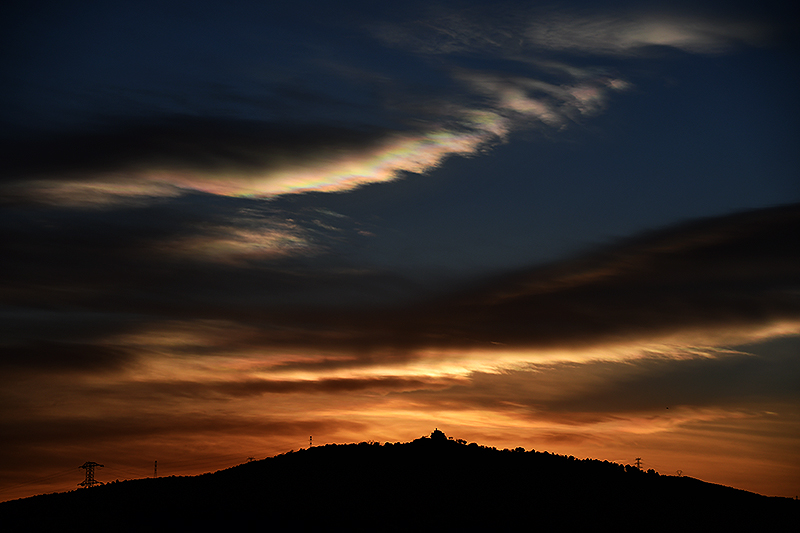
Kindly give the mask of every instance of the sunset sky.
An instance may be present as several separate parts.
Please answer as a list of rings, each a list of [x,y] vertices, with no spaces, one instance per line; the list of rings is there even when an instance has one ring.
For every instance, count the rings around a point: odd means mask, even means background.
[[[85,461],[97,461],[100,482],[151,476],[157,459],[159,476],[199,474],[310,445],[365,441],[408,441],[439,428],[449,436],[500,448],[523,448],[631,464],[640,456],[644,467],[780,497],[800,495],[800,45],[786,2],[276,2],[138,0],[129,2],[4,2],[0,10],[0,239],[0,500],[77,488]]]

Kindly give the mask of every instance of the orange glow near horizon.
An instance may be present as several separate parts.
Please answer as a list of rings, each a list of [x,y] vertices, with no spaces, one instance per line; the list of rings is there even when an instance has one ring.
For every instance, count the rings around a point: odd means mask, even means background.
[[[419,410],[419,404],[401,405],[372,394],[364,394],[345,402],[351,404],[333,407],[330,397],[295,397],[289,410],[286,402],[272,402],[272,397],[261,398],[266,406],[253,402],[239,402],[212,413],[193,431],[184,429],[181,433],[130,436],[109,441],[101,439],[70,446],[60,454],[61,464],[87,457],[107,465],[105,470],[98,470],[97,479],[104,481],[150,477],[154,459],[159,461],[159,475],[193,475],[225,468],[243,462],[249,457],[263,458],[308,446],[308,436],[312,434],[314,445],[369,441],[388,442],[406,442],[427,434],[436,426],[449,436],[501,449],[521,447],[582,458],[592,458],[632,465],[634,457],[642,457],[644,468],[652,468],[663,475],[674,475],[680,470],[683,475],[768,495],[792,496],[800,469],[795,453],[798,442],[796,434],[773,436],[787,421],[786,415],[711,412],[690,414],[681,420],[664,425],[647,417],[596,424],[576,424],[561,426],[550,421],[539,423],[495,410]],[[2,494],[4,500],[45,492],[71,490],[80,479],[79,470],[50,482],[45,478],[64,469],[55,465],[45,465],[36,476],[12,481]],[[284,413],[277,419],[269,422],[280,430],[276,435],[270,426],[260,427],[259,414],[279,409]],[[765,431],[772,434],[770,445],[766,449],[757,436]],[[788,414],[792,422],[797,423],[798,412]],[[203,410],[203,404],[193,407],[194,412]]]
[[[642,456],[645,467],[670,476],[681,470],[685,475],[770,495],[792,496],[800,471],[795,452],[800,441],[796,428],[800,414],[792,405],[693,406],[644,403],[618,406],[614,397],[592,400],[613,379],[628,382],[641,374],[640,363],[663,365],[671,361],[695,361],[707,358],[748,357],[742,352],[719,349],[655,351],[653,346],[619,346],[550,354],[479,352],[444,357],[431,353],[406,362],[335,368],[301,371],[281,370],[279,364],[320,361],[314,354],[271,354],[265,357],[249,350],[208,357],[181,354],[187,345],[212,345],[230,325],[210,322],[199,328],[176,322],[162,330],[127,336],[124,344],[145,350],[136,363],[120,370],[77,379],[56,374],[38,380],[38,389],[60,392],[41,399],[22,381],[9,395],[28,405],[17,420],[58,421],[48,432],[62,444],[57,465],[96,460],[108,466],[96,474],[101,481],[149,476],[153,461],[158,459],[160,475],[191,475],[232,466],[252,457],[262,458],[307,446],[311,434],[316,445],[367,441],[404,442],[429,433],[436,426],[452,437],[499,448],[523,448],[625,463]],[[52,463],[38,469],[39,482],[5,476],[3,500],[44,492],[70,490],[81,472],[46,478],[64,469]],[[21,454],[35,454],[44,441]]]

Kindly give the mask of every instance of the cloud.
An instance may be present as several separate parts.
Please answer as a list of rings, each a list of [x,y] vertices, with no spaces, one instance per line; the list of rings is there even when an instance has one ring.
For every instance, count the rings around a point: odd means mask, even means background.
[[[207,118],[192,118],[163,110],[146,118],[109,117],[93,124],[93,131],[72,131],[53,136],[31,136],[4,146],[0,199],[6,203],[30,202],[86,208],[145,205],[198,192],[217,196],[269,198],[312,191],[336,192],[394,180],[406,173],[425,173],[440,166],[449,156],[473,156],[515,131],[533,128],[559,128],[604,109],[610,95],[630,86],[621,76],[574,60],[553,58],[552,51],[568,51],[601,55],[629,55],[656,44],[699,53],[718,53],[736,41],[758,45],[767,30],[753,22],[719,20],[700,15],[639,11],[616,14],[529,9],[506,5],[455,10],[431,8],[406,23],[374,24],[372,37],[398,48],[404,64],[412,65],[415,75],[400,69],[385,73],[382,67],[348,66],[361,60],[353,55],[338,59],[339,68],[316,69],[316,77],[287,92],[288,67],[279,62],[267,80],[246,75],[248,86],[225,90],[243,93],[234,104],[248,108],[250,120],[235,120],[201,112]],[[383,97],[370,97],[345,118],[326,120],[326,109],[342,107],[340,82],[353,89],[367,86]],[[464,54],[491,58],[501,71],[491,72],[463,59]],[[301,92],[304,102],[314,102],[315,122],[296,103]],[[292,110],[288,116],[262,113],[265,105],[271,109]],[[418,71],[440,80],[435,84],[420,82]],[[232,96],[210,98],[226,109]],[[441,56],[434,66],[428,58],[430,54]]]
[[[532,46],[548,50],[568,51],[604,55],[630,55],[641,53],[649,46],[666,46],[693,53],[712,54],[723,52],[737,44],[758,45],[764,43],[769,34],[768,26],[754,21],[727,20],[696,15],[665,12],[629,12],[612,15],[604,13],[549,13],[536,17],[524,33]]]
[[[101,136],[85,135],[58,139],[52,143],[32,143],[11,153],[0,190],[7,201],[23,201],[89,207],[93,206],[138,205],[157,198],[178,196],[191,192],[201,192],[220,196],[265,197],[311,191],[347,191],[364,184],[394,180],[403,172],[421,173],[437,167],[447,156],[472,154],[495,137],[491,129],[465,123],[459,128],[433,127],[416,131],[384,131],[324,128],[293,128],[286,125],[235,123],[228,121],[182,120],[105,132]]]
[[[682,418],[707,409],[740,410],[751,411],[761,405],[796,402],[799,391],[794,379],[800,370],[797,359],[790,351],[797,349],[800,338],[793,336],[741,347],[751,351],[706,349],[689,356],[679,348],[657,354],[646,355],[634,361],[592,361],[584,363],[533,365],[528,369],[496,375],[476,376],[471,394],[476,398],[482,395],[490,401],[503,398],[518,405],[525,405],[534,419],[568,420],[572,418],[605,420],[609,418],[652,415]],[[503,394],[492,393],[494,386],[503,388]]]
[[[210,225],[200,228],[197,234],[154,243],[151,252],[169,257],[194,261],[204,261],[235,265],[272,260],[296,255],[309,256],[320,252],[321,247],[313,242],[303,228],[291,222],[279,220],[262,221],[255,227],[218,226]]]
[[[114,346],[105,346],[94,344],[88,344],[53,342],[34,342],[22,345],[5,345],[0,348],[0,367],[6,372],[20,369],[44,372],[60,372],[69,371],[80,372],[104,370],[118,370],[134,358],[126,349]]]
[[[10,149],[0,185],[0,198],[8,204],[30,202],[86,208],[147,205],[161,199],[199,193],[228,197],[270,198],[287,194],[348,191],[366,184],[393,181],[405,173],[422,174],[440,166],[445,159],[454,155],[471,156],[505,138],[511,131],[536,127],[561,128],[581,115],[590,115],[602,109],[610,92],[627,88],[626,81],[604,75],[570,80],[566,69],[557,69],[566,79],[558,85],[535,78],[459,69],[452,75],[468,92],[455,97],[464,103],[418,110],[424,113],[413,120],[423,125],[411,129],[339,128],[208,120],[173,119],[142,126],[121,124],[100,134],[77,134],[48,141],[27,141]],[[478,101],[489,98],[489,105]]]
[[[296,380],[286,379],[233,379],[225,381],[206,378],[199,381],[182,381],[178,380],[119,383],[114,386],[112,394],[137,395],[146,393],[162,397],[190,397],[198,399],[214,400],[222,398],[235,398],[258,397],[270,394],[319,394],[362,393],[378,395],[394,392],[404,392],[418,390],[442,390],[454,384],[456,380],[431,377],[406,377],[381,376],[377,377],[364,377]]]
[[[740,344],[772,336],[796,333],[800,324],[800,300],[797,293],[797,253],[787,243],[787,236],[800,230],[799,206],[794,205],[705,220],[642,236],[593,254],[484,282],[459,293],[381,311],[339,313],[334,316],[325,312],[273,315],[289,331],[298,327],[296,340],[291,335],[275,338],[276,346],[296,345],[310,349],[344,350],[390,359],[395,352],[427,354],[434,358],[453,352],[511,353],[532,350],[567,350],[642,343],[691,344],[704,341],[712,345]]]
[[[92,217],[86,219],[86,233],[76,232],[84,224],[72,219],[63,240],[26,228],[27,236],[10,230],[5,267],[9,273],[2,285],[7,302],[20,304],[14,331],[30,331],[15,343],[48,342],[134,347],[141,353],[243,354],[274,353],[296,355],[268,363],[271,372],[283,372],[283,379],[307,379],[309,375],[342,378],[361,372],[366,375],[414,376],[416,372],[450,376],[533,361],[594,357],[628,358],[641,346],[729,346],[798,332],[800,321],[798,252],[787,244],[800,229],[800,207],[793,205],[698,221],[631,239],[576,258],[491,279],[478,279],[454,292],[448,286],[425,287],[391,275],[362,268],[323,253],[306,254],[305,242],[313,242],[312,226],[335,234],[347,227],[348,220],[313,212],[295,219],[297,235],[304,237],[278,254],[271,247],[259,252],[260,236],[229,247],[229,239],[251,238],[250,223],[266,216],[266,234],[272,239],[269,209],[226,221],[212,228],[192,225],[199,233],[186,233],[183,223],[176,223],[169,232],[151,235],[135,224],[133,233],[119,232],[108,223],[91,234]],[[51,310],[48,321],[57,321],[80,308],[90,326],[93,315],[117,317],[118,322],[80,338],[48,328],[27,311],[46,304]],[[221,243],[228,247],[218,252],[187,245],[194,242]]]
[[[507,125],[503,133],[510,132],[512,120],[521,128],[530,127],[530,120],[539,121],[547,126],[557,128],[566,126],[569,121],[576,121],[580,115],[592,115],[603,108],[611,90],[624,90],[629,85],[623,80],[602,76],[575,80],[570,83],[557,85],[534,78],[473,71],[459,70],[454,76],[469,86],[476,92],[491,99],[493,111],[499,115],[507,117]]]
[[[685,409],[703,409],[716,408],[748,411],[773,404],[797,402],[799,390],[793,382],[799,371],[796,358],[781,358],[738,353],[729,353],[709,358],[698,358],[675,361],[667,359],[646,360],[636,365],[635,373],[612,367],[607,369],[607,382],[547,403],[547,410],[553,413],[554,418],[565,412],[597,413],[602,416],[629,413],[656,413],[661,416],[670,415]],[[798,344],[798,337],[780,340],[796,348]],[[754,351],[758,351],[760,346],[754,345]]]
[[[652,45],[670,47],[693,53],[710,54],[721,53],[738,44],[761,45],[772,35],[772,27],[756,18],[730,17],[703,13],[694,6],[687,9],[634,7],[630,8],[594,8],[581,9],[541,6],[524,8],[514,4],[501,3],[455,11],[439,8],[428,8],[421,17],[402,24],[376,26],[374,33],[377,38],[393,46],[412,49],[421,54],[452,55],[493,55],[515,60],[525,55],[534,56],[553,51],[606,56],[639,54]]]
[[[794,205],[701,221],[641,236],[602,252],[552,266],[518,274],[467,294],[455,306],[467,315],[460,318],[470,323],[471,336],[478,339],[486,328],[485,339],[508,343],[521,342],[548,343],[548,339],[573,339],[577,343],[585,335],[598,341],[602,338],[624,338],[629,335],[651,337],[677,330],[690,331],[695,328],[726,331],[758,324],[797,323],[796,275],[792,273],[798,259],[785,238],[799,227],[798,206]],[[474,320],[468,318],[475,311]]]
[[[468,425],[475,420],[480,428],[491,418],[495,434],[504,430],[511,435],[525,433],[536,446],[557,445],[562,450],[610,448],[626,450],[645,445],[640,439],[654,439],[649,456],[655,463],[657,455],[675,453],[690,442],[718,443],[743,440],[751,443],[765,438],[774,454],[790,455],[797,442],[798,366],[797,352],[800,338],[796,335],[732,349],[668,347],[659,352],[642,350],[637,357],[621,361],[606,357],[592,360],[533,363],[514,369],[490,372],[474,372],[442,391],[420,390],[399,394],[391,405],[396,411],[404,403],[433,417],[456,420]]]
[[[582,115],[593,115],[604,107],[610,93],[626,88],[628,83],[599,69],[581,68],[522,54],[508,59],[507,52],[497,48],[490,53],[511,62],[513,74],[465,68],[453,60],[434,68],[412,54],[403,56],[426,72],[447,77],[437,86],[418,89],[413,77],[399,71],[367,79],[367,86],[382,87],[383,100],[375,102],[368,113],[360,112],[331,126],[323,119],[315,124],[298,115],[277,119],[254,113],[261,120],[236,120],[216,117],[192,118],[186,115],[166,115],[135,119],[117,117],[97,122],[91,130],[29,137],[6,145],[3,155],[5,162],[0,179],[0,199],[7,204],[30,202],[84,208],[139,206],[196,193],[230,197],[269,198],[312,191],[333,192],[348,191],[366,184],[392,181],[406,173],[425,173],[440,166],[449,156],[472,156],[504,139],[512,131],[534,128],[562,128]],[[331,78],[309,90],[315,102],[323,103],[331,99],[326,87],[343,75],[342,68],[324,73]],[[469,33],[476,35],[488,25],[482,20]],[[264,104],[254,95],[247,101],[255,109]],[[376,115],[385,117],[380,127],[370,126]],[[495,40],[473,39],[482,45]],[[362,86],[366,75],[359,75]]]
[[[428,54],[496,53],[497,50],[511,51],[519,49],[519,33],[521,29],[519,6],[492,5],[488,10],[479,6],[472,8],[461,6],[456,11],[438,6],[428,6],[420,10],[422,14],[402,23],[375,23],[370,28],[375,38],[391,46],[413,50],[417,53]]]

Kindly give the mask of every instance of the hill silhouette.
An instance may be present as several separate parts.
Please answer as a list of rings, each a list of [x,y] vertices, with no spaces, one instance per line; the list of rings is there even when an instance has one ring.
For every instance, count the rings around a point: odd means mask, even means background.
[[[367,443],[317,446],[198,476],[132,480],[64,493],[35,496],[0,504],[0,521],[6,531],[103,528],[118,531],[147,531],[221,528],[277,530],[477,531],[495,531],[523,527],[529,530],[596,528],[605,526],[618,530],[725,529],[736,531],[777,530],[796,525],[800,502],[786,498],[767,497],[686,477],[664,476],[611,462],[523,450],[499,450],[448,438],[439,430],[408,443]]]

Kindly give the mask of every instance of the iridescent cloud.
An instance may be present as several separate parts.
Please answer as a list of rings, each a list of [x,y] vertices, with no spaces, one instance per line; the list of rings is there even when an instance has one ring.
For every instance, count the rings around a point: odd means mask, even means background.
[[[717,53],[734,43],[761,44],[768,32],[757,22],[715,19],[699,15],[635,11],[617,15],[532,9],[506,5],[490,9],[477,8],[454,13],[436,8],[404,25],[375,27],[375,38],[396,47],[418,60],[433,54],[442,57],[441,71],[451,75],[450,85],[444,84],[438,96],[408,107],[403,124],[364,129],[356,119],[343,128],[320,127],[288,128],[279,123],[181,120],[162,120],[46,143],[20,159],[6,162],[0,193],[7,201],[30,201],[79,207],[108,207],[119,204],[138,205],[197,192],[222,196],[267,198],[312,191],[348,191],[365,184],[391,181],[406,173],[424,173],[438,167],[449,156],[471,156],[514,131],[534,127],[561,128],[580,117],[602,111],[610,94],[630,86],[621,76],[604,73],[603,69],[553,60],[546,52],[554,50],[604,55],[633,54],[650,45],[667,46],[695,53]],[[461,67],[456,56],[466,52],[501,60],[511,67],[505,72],[493,72]],[[387,101],[378,106],[393,107]]]
[[[493,103],[488,107],[465,107],[454,109],[454,116],[443,117],[455,125],[435,127],[415,133],[382,133],[361,145],[323,146],[300,153],[281,153],[279,148],[265,144],[260,151],[251,139],[247,147],[237,147],[224,139],[217,149],[221,151],[233,150],[239,153],[206,169],[201,163],[170,153],[171,146],[158,147],[151,153],[143,153],[133,165],[120,159],[121,168],[111,171],[49,172],[43,176],[35,175],[26,178],[24,182],[12,181],[4,187],[4,195],[47,203],[89,207],[108,207],[117,204],[141,204],[159,198],[179,196],[188,192],[199,192],[222,196],[263,198],[314,191],[325,192],[347,191],[368,183],[378,183],[394,180],[403,173],[424,173],[438,167],[448,156],[471,156],[492,142],[497,142],[513,131],[538,126],[561,128],[579,115],[594,113],[602,108],[609,91],[623,89],[628,85],[622,80],[604,77],[571,81],[559,86],[532,78],[471,71],[456,71],[455,76],[477,94],[490,97]],[[169,156],[174,160],[165,166],[157,161]]]
[[[265,144],[262,150],[252,146],[239,148],[240,154],[214,165],[220,168],[203,168],[202,163],[181,157],[164,166],[157,161],[165,155],[171,155],[169,146],[157,148],[153,153],[144,153],[134,166],[120,160],[121,169],[113,171],[51,172],[44,176],[31,175],[22,182],[13,180],[2,189],[6,198],[19,198],[53,204],[102,207],[118,204],[139,204],[159,198],[179,196],[188,192],[199,192],[223,196],[254,197],[266,198],[278,195],[314,191],[330,192],[350,190],[366,183],[378,183],[395,179],[403,172],[423,173],[436,167],[449,155],[472,155],[482,146],[495,138],[498,128],[494,122],[487,123],[482,118],[466,121],[460,129],[436,128],[418,133],[383,133],[378,140],[370,139],[361,146],[320,147],[312,152],[304,149],[303,154],[281,153],[279,148]],[[218,150],[229,150],[229,141],[223,141]]]
[[[406,173],[424,173],[438,167],[448,157],[473,155],[517,130],[533,128],[562,128],[582,115],[594,114],[604,107],[610,93],[627,88],[626,80],[602,73],[602,69],[579,68],[522,54],[510,60],[525,66],[529,74],[509,74],[446,66],[453,82],[438,99],[451,102],[444,106],[421,104],[404,119],[412,128],[399,125],[382,129],[353,127],[337,128],[326,127],[286,128],[279,124],[173,119],[142,125],[120,125],[113,131],[64,139],[40,147],[9,165],[0,192],[6,199],[72,206],[109,208],[118,205],[139,205],[196,192],[221,196],[265,198],[313,191],[328,192],[348,191],[365,184],[391,181]]]

